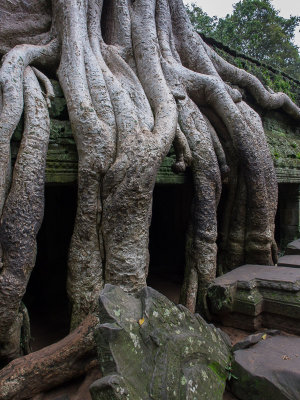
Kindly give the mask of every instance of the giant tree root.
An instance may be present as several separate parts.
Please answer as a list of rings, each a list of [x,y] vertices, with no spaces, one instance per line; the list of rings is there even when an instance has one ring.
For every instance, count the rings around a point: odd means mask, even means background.
[[[17,400],[28,399],[40,392],[48,390],[65,382],[82,375],[94,365],[93,360],[95,360],[96,350],[93,335],[94,328],[99,320],[94,316],[90,315],[81,323],[79,327],[63,339],[56,343],[18,359],[13,361],[0,371],[0,396],[1,400]]]
[[[251,92],[260,106],[271,109],[281,108],[296,120],[300,120],[300,109],[284,94],[270,94],[256,78],[229,64],[213,52],[193,29],[181,0],[52,0],[52,26],[47,35],[42,19],[38,37],[30,39],[27,32],[20,38],[19,25],[14,25],[18,41],[0,33],[0,49],[6,49],[0,68],[0,358],[5,361],[21,354],[17,332],[21,324],[15,327],[20,305],[35,259],[35,238],[42,220],[44,175],[49,126],[39,126],[46,122],[47,104],[52,94],[45,67],[54,62],[52,74],[56,71],[68,106],[68,113],[78,152],[78,191],[77,212],[69,256],[68,293],[72,308],[72,327],[80,327],[60,343],[9,364],[0,374],[1,399],[25,398],[80,374],[93,354],[92,331],[93,319],[83,321],[86,315],[95,313],[98,305],[98,294],[105,283],[117,284],[129,292],[136,292],[145,286],[149,263],[148,246],[152,207],[152,195],[158,170],[175,139],[176,167],[180,172],[190,165],[193,177],[193,200],[190,212],[185,279],[182,298],[190,310],[206,311],[206,289],[216,275],[217,241],[218,234],[217,209],[222,189],[221,180],[229,171],[230,194],[224,224],[221,247],[227,251],[228,269],[247,262],[268,265],[275,262],[274,221],[277,204],[277,187],[275,171],[259,116],[243,102],[241,94],[229,85],[237,85]],[[25,108],[25,129],[17,161],[11,174],[10,140]],[[38,0],[30,0],[18,5],[27,23],[36,26],[27,11],[39,9]],[[0,9],[9,15],[15,12],[14,2],[1,1]],[[33,62],[43,73],[31,68]]]

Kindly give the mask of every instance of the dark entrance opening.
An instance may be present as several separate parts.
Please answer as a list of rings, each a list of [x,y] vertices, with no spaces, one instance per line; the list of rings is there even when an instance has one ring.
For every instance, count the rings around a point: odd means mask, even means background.
[[[299,234],[299,187],[300,187],[298,183],[279,183],[278,188],[278,206],[275,224],[276,229],[275,232],[275,238],[279,248],[280,255],[282,255],[284,252],[288,243],[298,238]]]
[[[47,185],[45,191],[45,211],[43,223],[37,238],[37,255],[36,264],[29,281],[24,298],[24,302],[28,309],[31,321],[32,347],[34,351],[62,339],[69,332],[70,312],[66,288],[68,251],[73,230],[76,210],[77,187],[70,185]],[[158,290],[177,303],[184,274],[185,258],[185,242],[192,195],[192,187],[189,183],[174,185],[157,185],[154,190],[153,201],[153,215],[150,230],[150,241],[149,245],[150,259],[148,285]]]
[[[50,185],[45,188],[45,212],[43,222],[37,238],[37,255],[36,264],[31,276],[24,299],[24,302],[28,309],[31,321],[31,332],[33,340],[32,345],[34,351],[59,340],[68,334],[70,317],[68,299],[66,289],[68,250],[73,229],[76,210],[76,203],[77,189],[75,186],[57,185],[54,186]]]
[[[185,249],[186,235],[192,195],[192,189],[190,184],[180,184],[176,185],[156,185],[153,196],[153,207],[152,220],[150,230],[150,241],[149,245],[150,259],[150,263],[147,284],[161,292],[174,301],[178,303],[180,288],[183,281],[185,261]]]

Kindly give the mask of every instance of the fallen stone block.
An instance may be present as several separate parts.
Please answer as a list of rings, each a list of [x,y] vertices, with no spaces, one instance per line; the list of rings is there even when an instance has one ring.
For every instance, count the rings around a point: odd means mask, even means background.
[[[295,268],[300,268],[300,255],[287,255],[280,257],[278,261],[278,266],[288,267]]]
[[[260,333],[260,340],[247,348],[234,351],[233,358],[231,386],[232,392],[241,400],[300,400],[300,337],[279,335],[271,336],[265,333]],[[241,343],[239,347],[244,347]]]
[[[282,330],[293,333],[300,334],[300,269],[294,268],[280,268],[272,266],[250,265],[245,265],[234,270],[217,278],[208,290],[208,299],[210,308],[214,318],[222,322],[223,325],[248,330],[258,330],[263,327]]]
[[[288,244],[285,253],[285,255],[300,255],[300,239],[298,239],[293,241]]]
[[[100,324],[96,338],[99,354],[99,359],[103,374],[103,378],[91,384],[90,390],[93,400],[118,400],[122,399],[139,400],[151,399],[156,400],[168,399],[173,400],[184,400],[188,399],[205,400],[222,400],[230,362],[230,346],[227,336],[212,325],[207,324],[202,317],[191,313],[181,305],[177,306],[160,293],[148,287],[135,296],[127,294],[116,286],[106,285],[100,296]]]

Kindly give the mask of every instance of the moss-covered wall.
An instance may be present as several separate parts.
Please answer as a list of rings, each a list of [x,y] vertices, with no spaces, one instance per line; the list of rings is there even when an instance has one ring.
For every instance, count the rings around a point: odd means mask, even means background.
[[[254,75],[266,86],[276,92],[282,91],[291,97],[293,101],[300,105],[300,82],[281,71],[276,69],[273,67],[251,57],[242,54],[226,46],[212,38],[208,38],[201,34],[201,36],[219,55],[232,64],[249,72]]]
[[[300,183],[300,127],[296,125],[293,121],[282,113],[278,112],[270,112],[262,113],[262,118],[265,131],[276,170],[278,182],[281,183]]]
[[[57,81],[52,81],[55,89],[55,98],[52,102],[52,106],[50,110],[51,124],[51,129],[49,146],[47,159],[46,178],[46,183],[62,183],[64,184],[76,182],[77,176],[77,152],[69,121],[66,103],[61,90]],[[300,127],[295,124],[289,117],[278,111],[264,111],[258,108],[250,97],[248,100],[257,110],[261,114],[269,144],[276,168],[278,181],[284,183],[300,183]],[[157,184],[182,184],[185,180],[185,174],[175,175],[171,169],[175,156],[172,149],[165,159],[159,171],[157,178]],[[14,160],[16,155],[23,128],[21,120],[12,139],[12,155]]]
[[[50,109],[51,127],[46,169],[46,183],[57,183],[68,184],[75,183],[77,179],[77,152],[68,116],[66,102],[58,82],[53,80],[52,82],[55,92],[55,96]],[[175,174],[170,170],[175,158],[174,152],[171,150],[165,159],[159,171],[157,178],[157,183],[162,184],[182,184],[185,180],[184,174]],[[16,157],[23,128],[23,118],[15,131],[12,140],[12,155],[13,161]]]

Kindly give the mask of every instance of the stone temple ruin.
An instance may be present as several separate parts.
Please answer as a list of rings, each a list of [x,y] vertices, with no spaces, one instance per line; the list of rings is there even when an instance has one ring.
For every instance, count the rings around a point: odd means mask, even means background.
[[[276,239],[281,252],[287,248],[286,255],[280,258],[278,264],[282,268],[246,265],[217,278],[209,290],[209,302],[211,315],[214,321],[223,325],[248,331],[263,331],[240,346],[234,354],[234,372],[228,369],[230,362],[229,347],[221,331],[210,331],[209,326],[200,318],[187,314],[187,310],[177,308],[152,289],[140,294],[142,303],[148,298],[151,313],[142,310],[137,300],[112,287],[106,288],[101,296],[101,324],[98,339],[102,369],[104,377],[91,386],[92,399],[198,399],[213,400],[222,399],[226,379],[232,374],[232,389],[239,399],[300,399],[300,345],[299,338],[282,336],[279,332],[265,329],[276,329],[300,336],[300,245],[296,239],[299,233],[300,185],[300,126],[280,111],[261,110],[249,96],[249,102],[261,115],[275,166],[279,187],[279,205],[276,220]],[[58,82],[52,81],[55,91],[55,98],[50,109],[51,131],[46,170],[46,198],[45,217],[38,239],[38,258],[25,297],[32,319],[33,348],[38,349],[65,336],[68,330],[68,318],[67,295],[65,290],[67,255],[76,208],[77,153],[68,117],[66,103]],[[183,280],[185,235],[192,189],[188,172],[176,174],[171,170],[175,155],[171,150],[159,170],[154,193],[153,216],[150,234],[150,266],[148,284],[168,296],[171,300],[178,302],[180,285]],[[256,372],[247,370],[247,357],[252,357],[249,352],[257,347],[263,354],[275,351],[271,344],[278,341],[274,346],[282,346],[283,353],[275,354],[284,366],[284,374],[292,375],[292,385],[288,384],[280,374],[278,381],[270,378],[271,373],[267,368],[260,373],[266,375],[260,382]],[[230,61],[254,72],[262,79],[267,75],[276,83],[279,73],[231,50],[211,40],[205,39],[218,51]],[[220,343],[219,355],[209,354],[209,346],[207,355],[200,349],[184,350],[188,340],[197,341],[197,336],[189,337],[189,329],[195,324],[201,326]],[[178,339],[166,340],[167,326],[180,326],[180,318],[187,318],[189,322],[184,328],[179,327],[178,332],[183,348],[178,347],[176,355],[172,355]],[[295,100],[300,100],[299,83],[291,78],[280,75],[289,84]],[[127,314],[127,308],[111,309],[113,303],[116,308],[118,300],[124,304],[131,303],[131,312],[126,323],[119,317]],[[22,128],[21,123],[13,136],[13,148],[16,154]],[[153,325],[153,314],[158,313],[163,325],[158,328]],[[142,355],[135,352],[139,342],[144,340]],[[284,360],[285,352],[291,351],[291,339],[295,350]],[[185,351],[188,361],[180,361],[177,366],[176,356],[181,360]],[[174,370],[172,375],[164,369],[169,363]],[[131,362],[135,365],[133,371],[127,372]],[[150,353],[157,352],[158,358],[154,360]],[[164,353],[159,354],[159,346],[164,346]],[[190,379],[194,379],[195,386],[189,386]],[[144,378],[151,380],[140,385]],[[142,322],[137,324],[137,314]],[[132,351],[132,358],[125,355]],[[223,192],[226,197],[226,181]],[[285,368],[291,362],[291,370]],[[162,382],[161,373],[166,374]],[[262,391],[269,392],[262,397]],[[70,397],[56,397],[64,400]],[[204,389],[209,381],[211,386]],[[158,330],[154,335],[151,329]],[[190,350],[194,356],[188,356]]]
[[[188,211],[192,196],[191,177],[188,172],[175,174],[172,169],[176,155],[172,149],[164,160],[157,176],[153,199],[153,211],[149,245],[150,259],[148,286],[133,297],[114,285],[106,285],[100,295],[100,324],[96,330],[98,357],[101,373],[92,376],[91,380],[82,383],[86,390],[72,397],[67,389],[30,398],[37,400],[144,400],[148,399],[161,400],[219,400],[226,399],[255,400],[300,400],[300,251],[299,231],[300,219],[300,126],[282,111],[262,110],[248,94],[247,101],[261,116],[275,166],[279,189],[279,199],[275,234],[280,253],[278,266],[243,265],[218,277],[208,289],[209,316],[218,328],[208,323],[199,315],[190,313],[185,307],[178,305],[180,287],[183,280],[185,257],[185,234],[188,222]],[[50,110],[51,128],[46,170],[45,217],[37,239],[38,249],[36,265],[29,282],[24,300],[31,315],[33,350],[38,350],[59,340],[69,333],[69,313],[66,289],[68,250],[73,228],[76,209],[77,153],[63,93],[57,81],[52,80],[55,96]],[[283,81],[295,103],[300,103],[299,82],[271,68],[233,51],[210,39],[204,39],[228,61],[250,71],[261,79],[270,82],[278,91]],[[12,139],[12,157],[15,161],[23,129],[21,120]],[[243,338],[232,348],[229,337],[220,328],[231,335],[238,330],[244,330]],[[227,193],[225,180],[219,210],[221,214]],[[0,388],[0,399],[9,400],[17,397],[2,397]]]
[[[39,305],[45,310],[57,307],[54,330],[62,335],[66,332],[67,298],[65,287],[68,249],[75,217],[76,206],[77,152],[68,117],[67,106],[58,82],[52,81],[55,91],[55,98],[50,109],[51,129],[46,170],[46,204],[44,221],[38,237],[38,258],[27,291],[27,304],[35,306],[35,299],[39,297]],[[182,281],[185,261],[185,238],[192,187],[188,173],[175,174],[172,170],[175,154],[171,151],[165,159],[159,171],[154,192],[152,224],[150,230],[150,257],[149,284],[166,293],[174,300],[178,302],[178,289]],[[248,96],[249,104],[257,110],[261,116],[275,166],[279,188],[279,202],[276,220],[276,239],[279,249],[285,249],[288,243],[297,238],[299,230],[300,211],[300,128],[294,120],[280,111],[269,111],[260,109],[252,98]],[[299,82],[251,59],[235,52],[210,39],[205,39],[229,61],[257,74],[260,79],[267,79],[280,82],[278,77],[288,83],[291,93],[296,101],[300,101]],[[22,129],[20,123],[13,137],[12,156],[16,155]],[[226,192],[226,182],[223,186],[223,198],[219,206],[221,212]],[[36,313],[39,319],[43,318],[37,308]],[[56,294],[52,296],[54,289]]]

